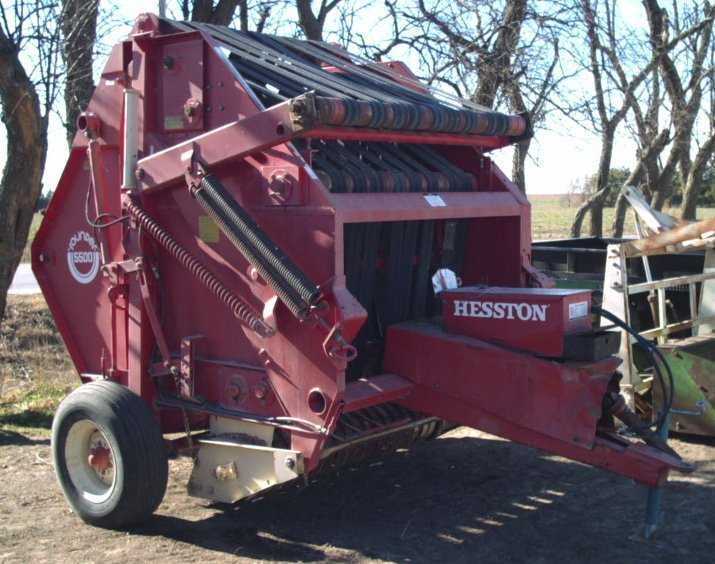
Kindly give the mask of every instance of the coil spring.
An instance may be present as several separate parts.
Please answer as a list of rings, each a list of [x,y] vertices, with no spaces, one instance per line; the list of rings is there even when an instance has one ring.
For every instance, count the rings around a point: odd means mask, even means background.
[[[268,282],[292,312],[299,318],[304,317],[309,309],[320,299],[320,292],[317,286],[274,244],[245,211],[234,201],[215,177],[208,175],[201,179],[200,188],[193,193],[204,209],[217,223],[224,233],[235,245],[264,279]]]
[[[126,207],[128,212],[148,235],[159,244],[185,268],[193,275],[223,303],[230,309],[235,317],[263,336],[269,336],[273,331],[256,315],[245,301],[223,285],[205,266],[182,246],[159,224],[145,211],[135,203],[130,201]]]

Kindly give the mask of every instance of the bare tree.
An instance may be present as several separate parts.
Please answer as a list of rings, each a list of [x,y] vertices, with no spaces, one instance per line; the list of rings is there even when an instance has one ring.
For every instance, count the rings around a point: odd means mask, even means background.
[[[580,236],[583,222],[587,214],[590,214],[590,235],[603,236],[603,206],[609,194],[610,188],[608,181],[616,131],[630,110],[640,111],[636,103],[639,89],[657,67],[662,67],[662,60],[669,57],[674,48],[693,37],[699,37],[712,27],[712,20],[706,18],[683,30],[672,39],[667,37],[644,57],[632,59],[624,50],[624,36],[633,36],[636,32],[624,28],[618,21],[615,0],[581,0],[583,22],[586,32],[588,51],[586,67],[594,82],[594,111],[586,104],[586,112],[601,136],[601,148],[597,176],[597,191],[581,205],[576,214],[572,225],[571,234],[575,237]],[[650,131],[644,136],[650,140],[646,147],[641,147],[641,154],[651,159],[657,158],[658,153],[654,150],[660,145],[652,145],[656,137],[662,142],[664,138],[654,131]],[[627,76],[626,65],[634,68],[631,77]],[[640,164],[634,171],[640,170]]]
[[[396,9],[397,2],[386,2],[392,16],[394,37],[382,51],[398,45],[408,45],[419,59],[421,75],[430,83],[440,83],[462,97],[467,97],[485,108],[507,110],[526,115],[535,127],[542,122],[550,108],[549,101],[555,90],[567,75],[560,66],[559,32],[567,25],[564,19],[569,13],[558,4],[540,3],[524,0],[507,0],[497,3],[485,0],[475,0],[471,2],[429,2],[418,0],[413,8]],[[515,147],[512,176],[518,186],[525,191],[525,164],[531,140],[524,140]]]
[[[593,114],[590,106],[586,106],[586,110],[596,130],[600,132],[601,146],[597,171],[595,192],[580,206],[575,215],[571,229],[571,236],[579,238],[586,215],[590,213],[590,235],[601,236],[603,227],[603,207],[610,189],[608,181],[611,165],[615,135],[618,127],[626,117],[633,101],[635,92],[648,75],[650,68],[641,71],[631,78],[627,78],[621,62],[615,17],[615,3],[611,0],[603,2],[596,0],[581,0],[581,11],[587,39],[587,61],[586,66],[593,79],[595,112]],[[623,95],[615,101],[611,95],[612,81],[621,87]],[[617,74],[618,80],[612,80]]]
[[[341,0],[320,0],[316,13],[313,9],[311,0],[295,0],[295,5],[298,16],[299,26],[307,39],[312,40],[323,41],[323,35],[326,19],[330,12],[332,11],[340,4]]]
[[[644,6],[649,23],[649,47],[652,57],[658,58],[659,64],[654,68],[650,80],[646,81],[640,95],[634,96],[631,104],[634,124],[632,134],[638,145],[634,173],[642,172],[630,180],[630,184],[639,184],[657,209],[661,209],[673,192],[676,172],[680,172],[688,193],[693,195],[693,215],[695,199],[700,190],[703,174],[712,154],[714,142],[707,139],[699,145],[695,159],[691,163],[691,145],[694,134],[694,127],[699,115],[706,114],[712,136],[712,111],[708,114],[702,103],[704,76],[708,76],[707,84],[712,86],[712,59],[709,72],[704,66],[704,56],[708,51],[712,55],[712,11],[697,4],[672,3],[675,10],[681,9],[672,26],[668,23],[667,13],[651,0],[645,0]],[[613,236],[622,237],[626,208],[626,199],[619,195],[613,226]],[[688,24],[693,32],[670,51],[667,47],[670,32],[681,34]],[[661,113],[665,114],[668,122],[664,129],[660,129]],[[664,83],[667,91],[663,93],[660,85]],[[621,78],[620,90],[626,92]],[[711,95],[711,109],[715,106]]]
[[[4,316],[7,292],[25,247],[36,204],[42,189],[42,178],[47,150],[47,133],[49,112],[57,95],[61,64],[59,28],[56,24],[58,14],[54,2],[16,0],[0,4],[0,102],[3,111],[2,118],[7,134],[7,159],[0,182],[0,316]]]
[[[539,42],[533,41],[529,49],[522,49],[512,66],[512,72],[504,86],[511,111],[526,116],[532,125],[542,123],[545,119],[550,106],[549,102],[561,83],[570,78],[569,74],[561,72],[557,73],[557,67],[560,59],[558,34],[552,30],[550,40]],[[528,137],[515,144],[512,161],[512,180],[522,192],[526,192],[526,162],[531,144],[532,138]],[[541,63],[551,55],[551,62],[543,67]]]
[[[457,3],[448,7],[443,3],[434,3],[429,6],[422,0],[418,0],[416,15],[404,12],[403,16],[421,26],[423,31],[413,42],[413,46],[424,53],[429,53],[438,66],[432,68],[432,79],[447,82],[455,89],[455,84],[448,75],[453,74],[461,78],[467,73],[472,74],[464,82],[475,84],[470,96],[474,102],[488,108],[495,108],[497,93],[511,75],[512,60],[518,44],[523,23],[526,16],[527,0],[508,0],[501,10],[487,2],[476,1],[470,9],[477,15],[476,19],[465,24],[464,7]]]
[[[65,68],[65,124],[68,142],[71,146],[76,130],[76,120],[80,112],[84,110],[88,104],[94,90],[93,71],[93,55],[97,33],[97,18],[99,7],[99,0],[62,0],[62,8],[60,23],[63,37],[62,46],[62,52]]]
[[[699,146],[692,161],[687,175],[684,179],[683,194],[683,200],[681,208],[681,215],[683,219],[696,219],[696,213],[697,199],[701,191],[704,173],[711,162],[715,151],[715,68],[713,59],[715,58],[711,50],[710,72],[708,72],[709,106],[707,113],[707,117],[709,133]]]
[[[668,158],[653,189],[652,204],[660,210],[672,192],[673,180],[677,167],[683,179],[688,178],[691,166],[691,150],[694,125],[700,109],[703,91],[703,81],[708,73],[704,63],[711,50],[714,10],[707,1],[693,3],[691,11],[682,13],[682,4],[673,3],[674,18],[669,18],[667,12],[659,5],[658,0],[643,0],[650,28],[650,40],[659,62],[659,70],[671,105],[670,112],[673,130],[673,140]],[[683,29],[687,24],[698,33],[690,33],[682,43],[682,49],[671,53],[667,46],[671,32],[684,35]],[[696,193],[692,191],[683,198],[683,217],[694,217]]]
[[[473,73],[476,85],[471,94],[472,101],[487,108],[494,108],[498,105],[497,96],[501,89],[512,110],[531,116],[539,111],[529,112],[519,75],[528,71],[525,61],[515,62],[522,33],[522,28],[527,17],[527,0],[508,0],[501,11],[496,11],[484,5],[473,6],[487,17],[477,17],[475,29],[470,34],[465,29],[463,8],[452,11],[441,10],[439,5],[427,6],[424,0],[418,0],[419,12],[426,22],[433,25],[447,40],[450,48],[450,55],[445,62],[449,64],[450,57],[454,64],[459,64],[459,73]],[[514,182],[525,191],[525,163],[530,144],[528,139],[515,146],[512,175]],[[547,74],[551,77],[557,60],[558,49],[556,44],[552,66]],[[543,97],[538,104],[543,107]],[[442,68],[443,73],[448,69]]]
[[[671,140],[669,128],[660,129],[660,114],[663,100],[659,73],[657,67],[652,70],[650,80],[645,80],[639,95],[632,95],[631,106],[634,125],[627,124],[637,145],[636,158],[636,164],[626,185],[639,185],[648,196],[652,195],[657,189],[661,172],[659,159],[662,152]],[[613,237],[622,237],[627,209],[627,201],[621,191],[617,197],[615,214],[612,226]],[[623,75],[619,73],[618,80],[621,94],[628,94],[627,81]]]
[[[240,0],[218,0],[215,6],[213,0],[193,0],[189,9],[189,0],[182,0],[182,10],[185,18],[197,22],[209,23],[226,26],[230,25],[233,19]]]
[[[227,26],[235,25],[235,21],[238,17],[238,23],[237,27],[243,31],[253,30],[262,32],[275,8],[282,6],[288,0],[217,0],[180,0],[175,3],[168,3],[168,15],[190,21]],[[178,3],[178,14],[176,11]]]

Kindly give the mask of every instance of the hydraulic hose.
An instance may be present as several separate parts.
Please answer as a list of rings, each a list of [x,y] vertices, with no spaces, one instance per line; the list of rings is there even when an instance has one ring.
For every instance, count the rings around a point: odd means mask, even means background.
[[[663,394],[664,402],[664,406],[655,423],[657,429],[659,432],[666,421],[672,406],[674,395],[674,379],[671,368],[660,350],[652,343],[644,338],[634,329],[611,312],[596,306],[592,306],[592,311],[597,314],[607,319],[634,337],[635,339],[649,355],[653,362],[654,371],[660,385]],[[665,367],[668,377],[667,393],[665,380],[659,366],[658,361]]]

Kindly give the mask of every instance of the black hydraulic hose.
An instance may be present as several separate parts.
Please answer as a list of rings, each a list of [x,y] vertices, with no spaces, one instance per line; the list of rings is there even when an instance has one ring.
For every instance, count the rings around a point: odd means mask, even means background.
[[[665,423],[672,406],[674,395],[674,379],[671,368],[660,350],[652,343],[643,337],[634,329],[619,318],[613,313],[596,306],[592,306],[593,312],[604,317],[634,337],[637,342],[645,349],[653,361],[654,371],[662,389],[664,400],[664,407],[656,421],[656,428],[659,432]],[[658,360],[664,366],[668,376],[667,394],[665,380],[658,364]]]

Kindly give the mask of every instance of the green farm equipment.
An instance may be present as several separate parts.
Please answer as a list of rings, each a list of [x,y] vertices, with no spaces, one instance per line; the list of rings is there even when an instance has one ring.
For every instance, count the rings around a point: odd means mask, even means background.
[[[600,293],[603,307],[637,329],[642,337],[657,344],[672,373],[673,381],[671,429],[678,432],[715,437],[715,218],[695,223],[679,223],[671,217],[652,209],[636,189],[629,187],[624,192],[634,211],[638,239],[576,239],[536,242],[532,248],[535,266],[549,273],[559,287],[588,287]],[[654,418],[671,395],[654,377],[652,363],[637,342],[624,333],[621,340],[622,375],[621,387],[624,394],[643,416]],[[602,326],[610,325],[609,320],[602,320]]]

